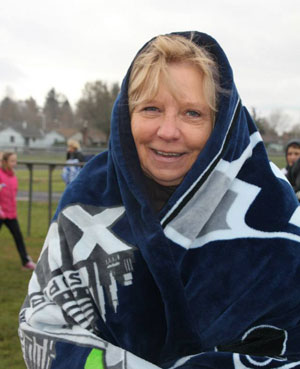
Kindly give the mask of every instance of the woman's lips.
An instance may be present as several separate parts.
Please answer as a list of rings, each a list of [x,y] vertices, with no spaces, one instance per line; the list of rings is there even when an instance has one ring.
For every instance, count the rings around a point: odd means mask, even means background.
[[[154,155],[154,156],[157,160],[171,162],[177,161],[185,154],[184,152],[178,153],[180,152],[165,151],[153,149],[151,147],[151,151]]]
[[[156,154],[166,157],[178,157],[182,155],[183,155],[183,153],[169,152],[162,151],[158,150],[152,149]]]

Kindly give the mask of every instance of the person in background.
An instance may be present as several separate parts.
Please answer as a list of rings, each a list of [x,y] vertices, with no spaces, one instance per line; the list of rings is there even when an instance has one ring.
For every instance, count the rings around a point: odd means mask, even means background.
[[[77,140],[71,139],[69,139],[67,143],[67,148],[66,163],[67,165],[63,167],[61,175],[63,180],[64,181],[66,185],[70,184],[76,177],[79,173],[82,167],[82,166],[76,164],[83,163],[85,160],[84,156],[82,153],[80,149],[80,144]]]
[[[66,165],[63,168],[61,174],[61,176],[66,185],[68,185],[76,178],[79,173],[81,169],[81,167],[82,166],[78,165],[79,161],[78,159],[69,159],[66,161]]]
[[[109,148],[88,162],[64,193],[52,222],[36,269],[29,285],[28,294],[20,313],[19,333],[27,369],[60,368],[85,369],[97,368],[116,369],[249,369],[300,368],[300,209],[291,187],[278,168],[269,161],[263,141],[236,88],[232,70],[224,51],[212,37],[200,32],[178,32],[153,38],[139,52],[128,70],[112,112]]]
[[[297,198],[299,198],[298,199],[300,203],[300,140],[293,140],[288,143],[286,152],[287,164],[287,172],[286,176],[293,188]]]
[[[66,158],[67,160],[72,159],[78,159],[78,163],[79,161],[81,163],[85,161],[84,155],[82,154],[80,144],[77,140],[71,139],[70,138],[67,142],[67,151]]]
[[[0,169],[0,206],[1,210],[0,215],[0,230],[3,224],[9,229],[14,239],[24,270],[35,270],[35,264],[27,253],[23,237],[17,217],[17,203],[16,199],[18,187],[18,181],[14,171],[17,164],[17,155],[12,152],[4,152],[2,158],[2,165]]]
[[[289,168],[291,168],[296,161],[300,158],[300,140],[296,139],[293,139],[288,142],[285,149],[286,167],[281,169],[283,173],[286,177],[288,174]]]

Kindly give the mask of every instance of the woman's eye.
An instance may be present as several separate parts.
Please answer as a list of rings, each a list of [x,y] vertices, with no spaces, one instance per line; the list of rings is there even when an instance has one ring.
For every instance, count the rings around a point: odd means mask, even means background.
[[[148,107],[144,107],[143,110],[149,112],[154,112],[160,110],[156,107],[154,106],[146,106]]]
[[[198,112],[193,110],[188,110],[186,113],[189,117],[196,118],[200,117],[202,115]]]

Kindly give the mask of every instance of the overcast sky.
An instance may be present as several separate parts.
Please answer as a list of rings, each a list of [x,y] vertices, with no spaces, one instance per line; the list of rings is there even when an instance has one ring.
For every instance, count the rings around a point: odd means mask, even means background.
[[[293,116],[294,121],[300,122],[300,0],[123,0],[12,0],[8,1],[0,0],[0,99],[8,94],[15,99],[25,99],[32,96],[40,106],[44,104],[46,94],[53,87],[60,93],[64,94],[74,107],[86,82],[92,82],[100,79],[108,83],[121,81],[132,59],[139,48],[153,36],[174,31],[195,30],[205,32],[216,38],[225,51],[233,68],[236,83],[244,104],[248,107],[256,107],[259,113],[265,114],[271,110],[279,109]]]

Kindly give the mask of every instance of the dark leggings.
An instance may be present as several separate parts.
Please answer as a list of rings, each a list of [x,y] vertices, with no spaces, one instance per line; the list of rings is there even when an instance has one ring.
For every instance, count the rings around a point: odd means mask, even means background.
[[[29,260],[23,238],[18,221],[16,218],[14,219],[0,219],[0,230],[1,228],[3,223],[5,224],[11,233],[13,237],[19,254],[23,265],[25,265]]]

